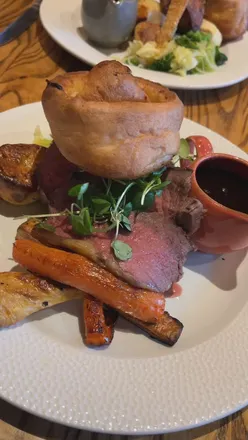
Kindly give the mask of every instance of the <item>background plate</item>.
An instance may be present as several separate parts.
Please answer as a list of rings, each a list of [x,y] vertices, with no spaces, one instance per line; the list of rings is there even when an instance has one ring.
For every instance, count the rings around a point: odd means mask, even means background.
[[[118,56],[124,56],[119,52],[115,52],[97,48],[88,42],[83,30],[83,28],[80,11],[81,5],[81,0],[43,0],[40,11],[40,15],[43,25],[52,38],[66,50],[81,60],[93,65],[105,60]],[[224,65],[220,67],[214,72],[201,75],[190,75],[182,77],[172,74],[147,70],[134,67],[131,68],[133,74],[162,84],[175,89],[211,89],[225,87],[239,82],[248,77],[248,64],[245,60],[245,56],[248,52],[248,31],[243,38],[225,45],[222,49],[224,53],[228,56],[228,62]]]
[[[79,331],[80,303],[76,301],[37,313],[19,325],[7,330],[0,331],[0,397],[28,411],[57,422],[88,430],[127,434],[160,433],[180,430],[206,423],[235,411],[248,403],[248,346],[247,342],[248,322],[247,284],[248,280],[246,251],[242,251],[221,257],[194,253],[189,256],[182,281],[183,294],[180,298],[167,300],[167,310],[182,321],[185,326],[182,336],[174,348],[168,348],[151,340],[131,325],[120,319],[113,342],[109,348],[96,350],[87,348],[83,345]],[[34,128],[38,123],[45,135],[50,133],[40,102],[10,110],[0,115],[1,134],[0,143],[32,142]],[[0,270],[10,270],[15,264],[11,259],[12,244],[19,221],[11,219],[28,211],[39,212],[41,207],[15,208],[0,201]],[[215,151],[230,153],[246,159],[247,155],[220,136],[189,120],[184,120],[181,135],[198,134],[207,136],[213,143]]]

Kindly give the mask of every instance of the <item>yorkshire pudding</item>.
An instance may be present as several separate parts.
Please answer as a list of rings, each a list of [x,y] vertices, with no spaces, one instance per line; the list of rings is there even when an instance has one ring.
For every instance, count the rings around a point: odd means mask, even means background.
[[[147,174],[165,165],[178,150],[179,146],[179,131],[183,117],[183,105],[176,94],[158,84],[132,76],[130,69],[117,61],[106,61],[97,65],[89,72],[75,72],[56,77],[53,81],[49,82],[43,94],[42,101],[45,114],[49,123],[53,138],[59,149],[66,159],[92,174],[108,178],[134,179]]]

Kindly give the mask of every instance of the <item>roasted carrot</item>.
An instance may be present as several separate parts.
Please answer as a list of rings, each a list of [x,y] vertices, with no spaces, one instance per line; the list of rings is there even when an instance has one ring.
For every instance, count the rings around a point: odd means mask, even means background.
[[[159,293],[132,287],[114,276],[106,270],[100,267],[82,256],[63,251],[58,249],[45,246],[39,243],[28,240],[16,240],[13,249],[13,256],[14,260],[32,272],[40,275],[79,289],[91,295],[113,308],[121,311],[145,322],[156,322],[163,315],[165,303],[164,295]]]
[[[109,345],[113,339],[114,333],[114,326],[118,316],[117,312],[111,309],[104,309],[104,306],[102,302],[94,298],[90,295],[84,293],[83,306],[84,335],[83,335],[85,344],[89,346],[98,346]]]

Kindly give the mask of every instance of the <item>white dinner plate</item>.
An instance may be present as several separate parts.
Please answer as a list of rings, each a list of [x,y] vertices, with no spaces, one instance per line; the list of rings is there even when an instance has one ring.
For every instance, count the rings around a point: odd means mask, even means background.
[[[93,65],[105,60],[115,57],[123,56],[123,53],[94,47],[94,45],[88,42],[84,32],[80,13],[81,5],[81,0],[43,0],[40,11],[40,15],[43,25],[52,38],[66,50],[81,60]],[[140,77],[154,81],[175,89],[210,89],[224,87],[237,83],[248,77],[248,64],[245,56],[248,52],[248,31],[243,38],[225,45],[222,50],[228,57],[228,62],[224,65],[220,67],[214,72],[202,75],[198,74],[181,77],[173,74],[148,70],[135,67],[131,67],[133,74]]]
[[[81,303],[76,301],[39,312],[15,327],[0,331],[0,397],[30,412],[57,422],[88,430],[127,434],[150,434],[176,431],[203,424],[224,416],[248,404],[248,376],[247,372],[248,358],[248,298],[247,294],[248,276],[246,251],[234,253],[218,257],[196,253],[189,255],[181,283],[183,293],[180,298],[167,300],[167,310],[183,322],[184,328],[181,338],[173,348],[168,348],[150,339],[132,325],[119,318],[114,339],[110,347],[103,349],[88,349],[83,344],[79,329]],[[38,123],[45,135],[50,133],[40,102],[9,110],[0,115],[0,144],[9,143],[32,142],[34,128]],[[38,214],[40,206],[25,208],[13,207],[0,201],[0,267],[3,272],[16,266],[11,257],[16,230],[21,221],[11,218],[28,212]],[[247,159],[246,154],[225,139],[204,127],[185,119],[181,131],[182,136],[197,134],[207,136],[213,143],[215,151],[229,153]]]

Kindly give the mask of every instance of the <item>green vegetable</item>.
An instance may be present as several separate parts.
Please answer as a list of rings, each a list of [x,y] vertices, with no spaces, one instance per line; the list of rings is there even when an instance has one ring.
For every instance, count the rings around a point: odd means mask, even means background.
[[[34,131],[34,135],[33,142],[34,144],[48,148],[51,144],[52,143],[52,139],[51,138],[49,139],[44,137],[40,129],[40,126],[36,126],[36,127]]]
[[[83,195],[87,190],[89,186],[89,183],[85,183],[83,184],[79,184],[73,187],[69,190],[68,195],[72,197],[77,197],[80,201]]]
[[[217,66],[220,66],[224,64],[228,59],[228,58],[224,53],[220,52],[219,47],[216,47],[215,56],[215,62]]]
[[[149,65],[149,69],[158,71],[169,72],[171,68],[171,63],[174,57],[173,53],[171,52],[162,58],[155,61],[151,64]]]
[[[94,197],[92,199],[92,203],[94,207],[95,211],[95,215],[96,214],[100,216],[101,216],[108,213],[109,209],[110,211],[111,203],[107,200],[102,198],[98,198]]]
[[[175,165],[182,159],[194,161],[196,157],[194,154],[190,153],[190,148],[189,144],[186,139],[181,138],[180,141],[180,145],[178,154],[174,156],[173,157],[172,161],[174,165]]]
[[[184,138],[180,139],[180,146],[178,154],[179,155],[181,159],[188,159],[188,158],[190,154],[190,148],[189,144],[186,139],[182,139]]]
[[[123,212],[126,217],[130,217],[129,216],[131,213],[133,209],[132,203],[130,202],[126,204],[124,208]]]
[[[35,227],[43,229],[50,232],[55,232],[55,228],[54,226],[50,224],[45,222],[42,222],[40,223]]]
[[[199,43],[209,43],[211,40],[211,34],[199,31],[193,32],[195,31],[190,31],[185,34],[176,38],[175,40],[178,45],[191,49],[195,50],[199,48]]]
[[[141,202],[143,194],[143,192],[139,191],[141,192],[137,192],[133,200],[132,205],[133,203],[133,208],[134,210],[139,212],[146,211],[153,206],[155,200],[155,196],[153,192],[149,192],[145,197],[143,201],[143,205]]]
[[[88,208],[82,208],[79,214],[70,213],[70,219],[72,226],[74,232],[79,235],[88,235],[92,234],[93,230],[91,219]]]
[[[121,216],[121,226],[126,228],[127,230],[131,232],[132,230],[130,221],[123,213]]]
[[[132,248],[127,244],[119,240],[116,240],[111,243],[111,246],[113,250],[116,257],[117,258],[122,261],[126,261],[132,258]]]
[[[138,57],[135,56],[131,58],[127,58],[125,62],[128,66],[129,65],[139,66],[140,62],[138,58]]]

